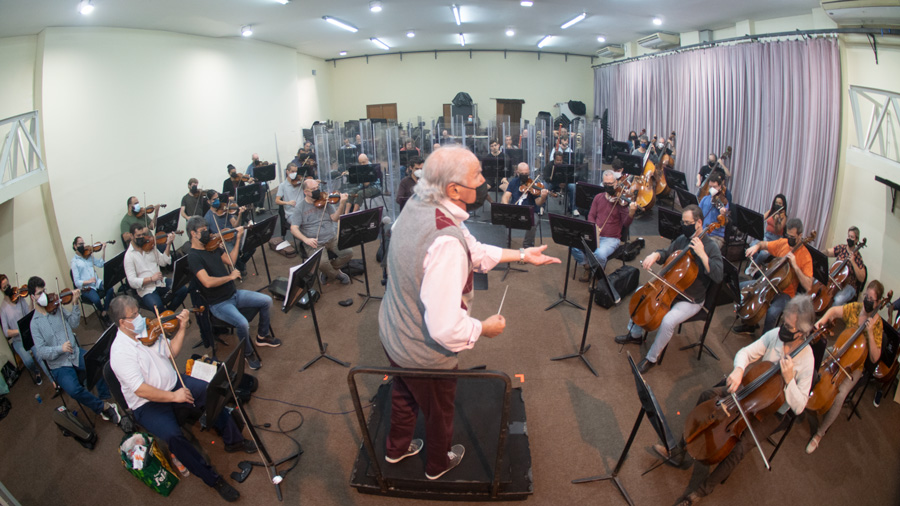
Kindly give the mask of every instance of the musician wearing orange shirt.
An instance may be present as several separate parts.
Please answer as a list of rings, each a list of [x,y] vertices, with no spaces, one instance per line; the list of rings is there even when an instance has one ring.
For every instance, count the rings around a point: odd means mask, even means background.
[[[762,241],[746,249],[746,257],[751,257],[761,251],[767,251],[774,257],[786,257],[789,263],[794,275],[790,284],[782,293],[778,293],[773,299],[766,314],[763,333],[767,332],[776,326],[779,317],[788,301],[796,295],[798,286],[802,286],[808,292],[813,284],[813,267],[812,258],[805,245],[801,245],[794,253],[790,252],[802,240],[803,226],[802,221],[798,218],[791,218],[786,225],[786,237],[773,241]],[[742,324],[733,329],[738,333],[754,335],[759,326]],[[741,283],[742,288],[757,281],[751,280]]]

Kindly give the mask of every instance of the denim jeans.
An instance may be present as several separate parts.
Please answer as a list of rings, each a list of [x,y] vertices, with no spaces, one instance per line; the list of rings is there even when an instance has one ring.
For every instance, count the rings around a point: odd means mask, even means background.
[[[763,333],[767,332],[775,327],[787,303],[792,298],[783,292],[775,295],[767,311],[765,318],[763,329]],[[739,283],[742,289],[754,283],[756,280],[749,280]]]
[[[239,309],[253,308],[259,310],[259,319],[257,332],[258,336],[268,337],[270,333],[270,312],[272,304],[272,298],[267,295],[252,291],[244,290],[237,290],[231,298],[211,306],[210,311],[217,318],[235,327],[239,339],[245,339],[245,355],[252,355],[253,347],[250,341],[249,322]]]
[[[46,376],[51,377],[43,361],[36,361],[30,352],[25,350],[21,338],[16,338],[11,341],[12,347],[20,358],[25,366],[30,372],[33,378],[38,377],[38,369],[37,364],[40,363],[41,370],[43,370]]]
[[[86,292],[82,292],[81,299],[86,302],[90,303],[98,313],[102,313],[108,309],[110,302],[115,294],[113,290],[105,290],[102,281],[101,281],[98,289],[92,289]],[[103,297],[101,305],[101,296]]]
[[[157,287],[155,290],[140,298],[143,307],[152,310],[154,306],[158,307],[160,310],[167,309],[173,310],[182,304],[188,293],[188,289],[187,285],[181,287],[175,294],[172,300],[167,306],[163,307],[162,298],[167,295],[171,287],[172,283],[171,279],[165,278],[165,287]]]
[[[680,300],[673,305],[663,318],[652,346],[647,354],[646,359],[651,362],[656,363],[672,337],[677,327],[682,323],[698,313],[703,306],[703,302],[695,303],[691,303],[685,300]],[[628,328],[631,336],[637,338],[641,337],[643,329],[629,320]]]
[[[836,294],[833,299],[833,306],[841,306],[857,299],[857,294],[855,286],[851,283]]]
[[[753,257],[753,261],[760,265],[768,260],[772,255],[767,251],[761,250]],[[764,241],[769,242],[774,241],[780,238],[777,234],[770,232],[764,232]],[[750,244],[750,247],[760,242],[759,240],[754,239]]]
[[[80,348],[79,359],[79,363],[77,369],[71,366],[54,369],[51,372],[55,382],[70,396],[82,405],[90,409],[99,414],[103,409],[104,402],[100,399],[107,399],[111,397],[105,381],[101,378],[96,384],[97,396],[88,391],[78,378],[78,371],[85,371],[84,355],[85,350]]]
[[[597,248],[594,252],[594,256],[600,264],[602,268],[605,268],[609,255],[611,255],[619,245],[619,238],[601,237],[598,240]],[[576,248],[572,248],[572,256],[578,264],[583,265],[587,262],[583,250]]]

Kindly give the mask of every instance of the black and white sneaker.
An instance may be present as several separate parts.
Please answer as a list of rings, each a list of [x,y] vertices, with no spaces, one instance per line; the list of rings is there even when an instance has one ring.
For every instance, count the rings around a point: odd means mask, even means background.
[[[422,439],[413,439],[410,444],[406,453],[396,458],[391,458],[385,455],[385,460],[389,463],[397,463],[408,457],[413,456],[419,453],[423,449],[424,444]]]
[[[259,360],[255,356],[251,355],[245,355],[245,359],[247,363],[247,367],[248,367],[252,370],[257,370],[261,368],[261,364]]]
[[[101,418],[106,421],[110,421],[115,424],[118,425],[121,420],[121,416],[118,411],[116,404],[112,403],[107,403],[106,407],[100,414]]]
[[[276,347],[281,346],[282,342],[278,339],[273,337],[263,336],[258,336],[256,342],[257,346]]]
[[[435,475],[431,475],[426,472],[426,477],[430,480],[436,480],[451,470],[459,465],[465,453],[464,445],[457,444],[452,446],[448,454],[450,461],[448,468]]]

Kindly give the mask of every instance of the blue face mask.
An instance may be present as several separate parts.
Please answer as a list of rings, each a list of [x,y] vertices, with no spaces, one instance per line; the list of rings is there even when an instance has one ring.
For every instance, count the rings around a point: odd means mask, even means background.
[[[146,330],[146,319],[141,315],[137,315],[132,321],[133,330],[135,335],[139,335],[143,334]]]
[[[642,148],[646,148],[648,147],[648,143],[642,143],[640,144]]]
[[[217,208],[220,206],[220,201],[218,198],[214,200],[211,205],[212,207]]]

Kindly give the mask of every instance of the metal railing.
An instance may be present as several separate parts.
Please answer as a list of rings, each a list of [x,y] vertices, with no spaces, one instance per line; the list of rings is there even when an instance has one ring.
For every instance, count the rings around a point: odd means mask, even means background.
[[[37,110],[0,120],[0,135],[4,139],[0,148],[0,203],[5,202],[47,181],[47,173],[42,153],[41,143],[41,126]]]

